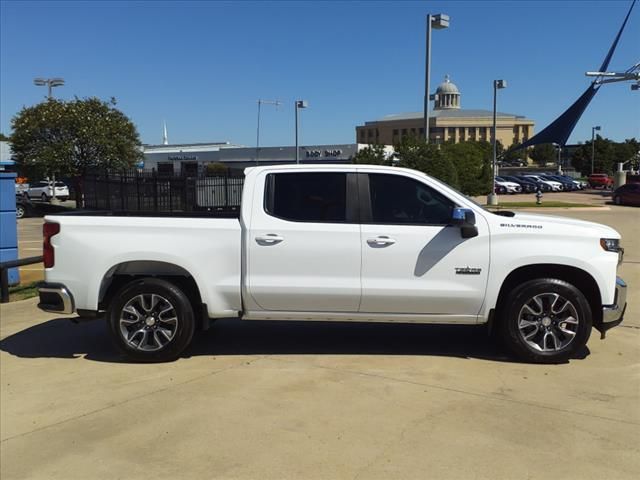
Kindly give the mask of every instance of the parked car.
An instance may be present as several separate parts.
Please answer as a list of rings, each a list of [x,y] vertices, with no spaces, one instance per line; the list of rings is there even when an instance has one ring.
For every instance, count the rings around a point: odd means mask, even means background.
[[[494,193],[499,194],[506,194],[507,192],[507,190],[505,186],[504,185],[497,182],[495,182],[494,185]]]
[[[614,191],[612,197],[615,204],[619,205],[623,205],[640,206],[640,183],[628,183],[621,186]]]
[[[522,193],[522,187],[518,183],[506,180],[502,177],[498,176],[496,178],[496,184],[504,187],[506,193],[511,194]]]
[[[50,201],[54,195],[54,187],[55,189],[55,196],[61,201],[66,201],[69,197],[69,187],[62,182],[56,181],[54,186],[52,181],[47,181],[46,180],[37,182],[29,187],[27,194],[30,199],[37,199],[46,202]]]
[[[578,189],[578,186],[571,180],[569,180],[559,175],[544,175],[540,176],[545,180],[556,181],[562,184],[563,188],[562,191],[574,191]]]
[[[164,361],[177,358],[190,343],[197,329],[207,327],[210,318],[309,320],[407,322],[469,324],[490,323],[516,356],[527,361],[547,363],[563,362],[583,350],[593,326],[603,332],[621,323],[626,303],[626,285],[615,273],[623,255],[619,233],[608,226],[567,218],[508,212],[492,213],[445,184],[421,172],[395,167],[364,165],[277,165],[247,168],[239,218],[206,217],[200,212],[186,212],[180,216],[136,216],[132,214],[47,215],[43,229],[45,281],[39,288],[40,309],[68,315],[76,311],[85,318],[105,316],[116,346],[137,361]]]
[[[16,193],[16,218],[20,219],[26,217],[33,215],[33,205],[27,196],[22,193]]]
[[[579,180],[578,180],[567,175],[559,175],[560,177],[569,181],[573,183],[576,187],[576,189],[581,190],[587,187],[589,183]]]
[[[521,178],[523,177],[509,176],[500,176],[501,179],[518,184],[521,188],[523,193],[532,193],[536,192],[538,187],[534,182]]]
[[[551,189],[550,191],[563,191],[563,187],[562,183],[559,182],[554,180],[542,178],[544,176],[540,175],[527,174],[523,176],[526,178],[531,178],[543,183],[547,184]]]
[[[606,174],[602,173],[595,174],[591,174],[588,178],[588,182],[590,187],[595,189],[596,188],[612,188],[613,184],[613,179]]]
[[[538,191],[539,190],[544,193],[552,191],[552,187],[549,184],[533,178],[521,175],[516,177],[519,181],[532,183],[536,187],[534,191]]]

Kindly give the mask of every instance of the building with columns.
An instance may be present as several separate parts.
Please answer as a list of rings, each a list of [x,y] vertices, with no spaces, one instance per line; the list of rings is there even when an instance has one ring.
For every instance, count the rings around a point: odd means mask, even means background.
[[[461,109],[461,94],[457,86],[446,76],[444,81],[438,86],[434,97],[434,105],[429,117],[429,140],[436,144],[448,141],[458,142],[476,140],[492,141],[493,112],[489,110]],[[405,136],[410,135],[424,137],[423,112],[389,115],[377,120],[364,122],[366,123],[356,127],[356,142],[362,144],[395,145]],[[532,137],[534,132],[534,121],[521,115],[498,112],[496,123],[496,136],[505,148],[515,143],[521,143]]]

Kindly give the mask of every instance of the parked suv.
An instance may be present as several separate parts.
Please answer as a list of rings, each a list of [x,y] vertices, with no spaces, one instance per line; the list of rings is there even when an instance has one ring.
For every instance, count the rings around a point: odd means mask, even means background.
[[[613,180],[607,174],[601,173],[591,174],[588,178],[588,183],[591,188],[611,188],[613,185]]]
[[[69,188],[62,182],[56,181],[54,186],[53,181],[47,181],[46,180],[37,182],[29,187],[27,194],[30,199],[39,199],[44,202],[50,201],[54,194],[54,187],[55,189],[55,196],[61,201],[66,201],[69,197]]]

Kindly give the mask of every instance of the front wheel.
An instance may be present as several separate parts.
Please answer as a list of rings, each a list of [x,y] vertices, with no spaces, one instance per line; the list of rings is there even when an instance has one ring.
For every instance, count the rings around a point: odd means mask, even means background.
[[[47,194],[43,193],[41,195],[41,201],[43,202],[47,202],[48,200]]]
[[[24,206],[20,204],[19,204],[17,205],[16,206],[16,218],[19,219],[23,218],[26,214],[26,210]]]
[[[590,336],[592,325],[592,314],[590,306],[582,293],[573,285],[563,280],[548,278],[542,278],[525,282],[513,290],[506,299],[500,313],[500,329],[502,338],[506,346],[521,360],[537,363],[557,363],[564,362],[571,358],[585,346]]]
[[[192,306],[187,296],[175,285],[165,280],[154,278],[146,278],[133,281],[123,287],[114,297],[107,316],[111,333],[117,347],[133,360],[147,362],[159,362],[175,360],[191,342],[195,329],[195,320]]]

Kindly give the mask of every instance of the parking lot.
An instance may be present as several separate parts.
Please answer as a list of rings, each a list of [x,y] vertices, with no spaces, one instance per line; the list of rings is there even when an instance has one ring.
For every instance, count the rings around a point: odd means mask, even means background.
[[[510,479],[519,478],[636,479],[640,462],[640,208],[602,206],[607,198],[595,195],[592,209],[556,209],[546,212],[609,224],[622,233],[626,256],[619,273],[630,285],[625,324],[610,331],[603,342],[595,330],[582,357],[562,365],[531,365],[514,362],[493,344],[482,327],[222,320],[198,338],[182,359],[165,365],[132,364],[113,351],[103,321],[76,323],[38,311],[35,299],[3,305],[0,311],[0,373],[2,381],[0,424],[0,478],[5,479],[136,478],[310,479],[367,478]],[[26,249],[40,234],[41,218],[19,221],[21,257],[38,253]]]

